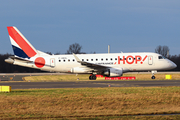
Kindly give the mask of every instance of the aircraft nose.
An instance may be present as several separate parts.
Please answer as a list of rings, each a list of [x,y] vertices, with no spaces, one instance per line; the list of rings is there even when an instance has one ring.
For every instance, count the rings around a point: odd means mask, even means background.
[[[177,65],[173,62],[171,62],[171,68],[173,69],[177,67]]]
[[[173,62],[173,67],[176,68],[178,66],[174,63]]]

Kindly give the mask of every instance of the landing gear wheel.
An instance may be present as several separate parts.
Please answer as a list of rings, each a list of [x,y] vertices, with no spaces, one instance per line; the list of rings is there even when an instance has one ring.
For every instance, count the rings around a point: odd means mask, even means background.
[[[96,80],[96,75],[91,75],[90,77],[89,75],[89,80]]]
[[[89,80],[93,79],[92,78],[92,76],[89,76]]]
[[[92,80],[96,80],[96,75],[92,75]]]
[[[151,79],[155,79],[155,76],[152,76]]]
[[[152,75],[151,79],[155,79],[155,78],[154,74],[157,73],[157,70],[153,70],[152,72],[151,70]]]

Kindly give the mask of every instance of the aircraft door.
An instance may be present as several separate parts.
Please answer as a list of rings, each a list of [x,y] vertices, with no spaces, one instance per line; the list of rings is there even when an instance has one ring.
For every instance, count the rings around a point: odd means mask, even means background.
[[[50,61],[50,65],[51,67],[55,67],[55,58],[51,58]]]
[[[148,61],[149,65],[153,65],[153,56],[148,56]]]

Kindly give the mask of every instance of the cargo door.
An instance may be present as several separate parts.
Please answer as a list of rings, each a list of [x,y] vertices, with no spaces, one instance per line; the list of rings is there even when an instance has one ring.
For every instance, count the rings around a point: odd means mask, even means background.
[[[51,67],[55,67],[55,58],[51,58],[50,61],[50,65]]]
[[[149,65],[153,65],[153,56],[148,56],[148,61]]]

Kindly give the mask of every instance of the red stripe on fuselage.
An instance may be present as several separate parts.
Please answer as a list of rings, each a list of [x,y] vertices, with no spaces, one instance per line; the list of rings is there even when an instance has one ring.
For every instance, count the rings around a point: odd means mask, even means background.
[[[8,31],[8,32],[11,37],[20,47],[29,57],[32,57],[36,55],[37,54],[36,51],[34,51],[32,47],[25,41],[27,40],[24,40],[22,36],[12,27],[7,27]]]

